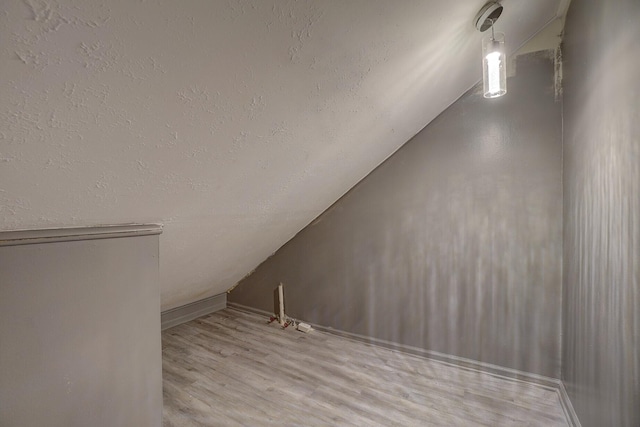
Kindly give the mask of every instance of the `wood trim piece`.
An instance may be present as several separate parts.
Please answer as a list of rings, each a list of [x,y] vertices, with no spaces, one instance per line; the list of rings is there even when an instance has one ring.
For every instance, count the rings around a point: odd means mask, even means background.
[[[161,313],[161,329],[165,330],[170,328],[197,318],[223,309],[227,307],[227,292],[217,295],[165,311]]]
[[[0,246],[11,246],[33,244],[102,239],[151,235],[157,235],[162,233],[162,224],[128,224],[126,225],[107,225],[91,227],[61,228],[26,230],[0,231]]]

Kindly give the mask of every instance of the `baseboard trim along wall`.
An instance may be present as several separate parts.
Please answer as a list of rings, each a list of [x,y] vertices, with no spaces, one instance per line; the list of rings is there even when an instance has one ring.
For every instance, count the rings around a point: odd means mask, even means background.
[[[561,380],[558,389],[559,396],[561,405],[564,412],[567,420],[571,427],[581,427],[581,424],[571,402],[563,382]]]
[[[161,329],[165,330],[170,328],[197,318],[223,309],[227,307],[227,293],[223,293],[191,303],[165,311],[161,313]]]
[[[353,333],[338,330],[320,325],[310,323],[314,329],[353,340],[382,347],[425,358],[469,370],[482,372],[493,376],[516,381],[528,382],[557,393],[568,423],[573,427],[582,427],[575,412],[561,380],[476,361],[464,358],[391,342]],[[273,313],[235,303],[229,302],[226,307],[236,310],[270,317]]]

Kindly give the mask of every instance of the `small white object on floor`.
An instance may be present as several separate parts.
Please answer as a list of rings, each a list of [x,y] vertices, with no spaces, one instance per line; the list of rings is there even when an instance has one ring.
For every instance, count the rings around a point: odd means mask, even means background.
[[[299,323],[297,326],[297,330],[298,330],[302,332],[307,333],[313,330],[313,329],[309,324],[303,323]]]

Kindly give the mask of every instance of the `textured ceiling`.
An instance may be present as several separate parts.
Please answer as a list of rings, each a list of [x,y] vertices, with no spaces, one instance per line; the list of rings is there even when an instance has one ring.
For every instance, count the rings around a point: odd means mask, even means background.
[[[480,35],[473,27],[471,20],[484,1],[386,0],[131,1],[5,0],[0,6],[0,230],[105,224],[156,222],[165,224],[160,253],[162,302],[165,309],[227,290],[322,212],[480,79]],[[505,11],[497,27],[507,34],[507,50],[513,50],[555,18],[559,0],[504,0]]]

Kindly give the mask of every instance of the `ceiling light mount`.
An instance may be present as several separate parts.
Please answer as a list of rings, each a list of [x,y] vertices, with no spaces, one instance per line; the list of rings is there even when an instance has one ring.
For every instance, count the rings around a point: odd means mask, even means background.
[[[501,15],[503,11],[503,6],[496,2],[489,2],[483,6],[476,16],[475,21],[475,26],[478,31],[482,32],[486,31],[494,25],[494,24]]]

